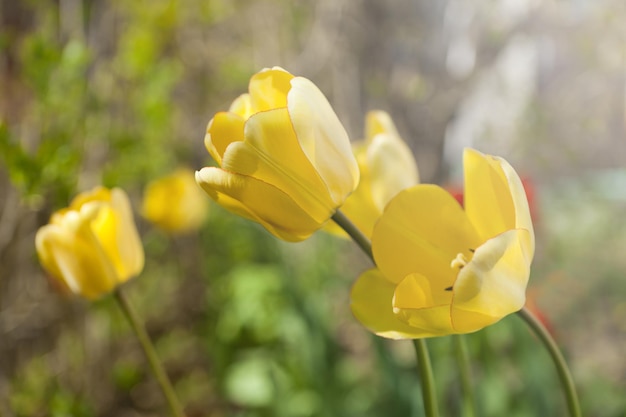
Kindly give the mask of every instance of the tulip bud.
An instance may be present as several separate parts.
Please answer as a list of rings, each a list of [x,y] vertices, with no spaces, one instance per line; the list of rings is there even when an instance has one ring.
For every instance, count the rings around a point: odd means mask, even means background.
[[[142,216],[162,229],[171,233],[182,233],[198,229],[206,218],[209,207],[209,201],[195,181],[194,172],[190,170],[181,168],[168,175],[150,182],[145,188],[142,209]]]
[[[98,187],[89,192],[83,193],[74,198],[69,207],[56,212],[51,216],[50,223],[40,228],[36,235],[36,249],[42,266],[62,287],[70,292],[91,299],[97,298],[111,291],[118,285],[137,275],[144,267],[144,251],[133,218],[131,206],[127,194],[119,188],[107,189],[103,187]]]
[[[353,151],[357,160],[360,172],[360,181],[358,187],[348,198],[341,209],[348,218],[362,233],[371,238],[373,227],[382,214],[385,207],[389,200],[402,190],[418,183],[419,179],[417,166],[411,150],[400,137],[390,116],[385,111],[371,111],[366,115],[365,132],[366,136],[365,140],[353,143]],[[331,222],[325,230],[337,235],[346,236],[345,232]]]

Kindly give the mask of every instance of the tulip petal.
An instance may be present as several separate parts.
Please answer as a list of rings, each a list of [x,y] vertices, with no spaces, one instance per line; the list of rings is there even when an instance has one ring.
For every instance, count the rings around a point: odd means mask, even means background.
[[[57,223],[52,224],[52,223],[39,228],[36,234],[35,244],[38,257],[43,267],[47,272],[61,283],[64,288],[71,290],[65,281],[57,263],[54,254],[51,249],[57,235],[60,227]],[[60,216],[56,216],[57,222],[59,222]]]
[[[369,111],[366,116],[365,129],[365,136],[368,141],[375,137],[377,134],[389,134],[399,138],[400,136],[393,121],[387,112],[378,110],[379,111]]]
[[[522,236],[522,242],[528,263],[530,263],[534,255],[535,245],[535,241],[534,230],[527,196],[522,182],[518,175],[508,162],[501,158],[495,157],[500,161],[500,165],[504,174],[508,181],[512,200],[515,210],[515,228],[528,230],[528,234]]]
[[[505,232],[489,240],[476,249],[473,258],[459,273],[455,284],[451,311],[453,327],[460,333],[466,333],[478,330],[499,320],[505,316],[522,308],[525,302],[525,292],[529,277],[530,265],[525,253],[524,243],[529,237],[529,231],[522,229]]]
[[[121,188],[113,188],[111,191],[111,207],[117,217],[115,236],[116,242],[116,250],[120,259],[123,269],[119,273],[118,277],[121,283],[137,275],[143,270],[145,259],[143,246],[134,221],[132,209],[128,196]]]
[[[109,203],[111,199],[111,190],[101,186],[99,186],[88,191],[81,193],[74,197],[69,206],[68,209],[65,209],[58,211],[64,214],[70,210],[80,211],[82,206],[90,202],[94,202],[99,204],[103,202]]]
[[[378,266],[386,278],[397,284],[412,272],[418,272],[428,278],[434,288],[444,289],[452,285],[456,277],[458,270],[451,268],[451,262],[460,252],[470,259],[472,249],[477,247],[480,243],[477,233],[457,201],[442,188],[434,185],[417,185],[401,192],[391,200],[374,228],[372,239],[374,257]]]
[[[450,302],[453,295],[443,288],[432,288],[429,279],[419,273],[413,273],[404,278],[397,286],[394,293],[393,308],[394,313],[398,318],[417,330],[420,337],[431,337],[449,334],[454,332],[452,326],[450,316]]]
[[[256,178],[223,170],[215,167],[208,167],[196,172],[196,181],[216,202],[233,212],[239,215],[255,221],[263,225],[266,229],[279,238],[289,241],[300,241],[305,239],[322,226],[314,219],[287,194],[273,185],[262,181]]]
[[[472,221],[483,241],[504,232],[515,228],[515,211],[511,197],[510,186],[501,167],[501,160],[491,155],[485,155],[473,149],[464,149],[464,179],[465,183],[464,206],[468,216]]]
[[[290,81],[295,77],[284,69],[277,67],[270,69],[266,69],[254,75],[251,79],[249,85],[249,89],[252,111],[255,113],[288,106],[287,105],[287,95],[291,87]]]
[[[245,119],[238,115],[232,112],[218,112],[208,124],[204,141],[206,148],[218,164],[222,165],[222,158],[228,146],[232,143],[244,140],[244,129]]]
[[[254,112],[252,106],[252,102],[250,94],[244,93],[234,100],[229,108],[228,112],[234,113],[240,116],[244,121],[248,119]]]
[[[299,205],[306,208],[310,215],[320,223],[326,221],[332,214],[336,207],[328,197],[328,189],[301,149],[290,121],[287,109],[283,108],[263,112],[256,114],[249,119],[245,126],[246,141],[234,143],[227,149],[222,164],[224,170],[247,176],[252,176],[263,182],[275,185],[288,195]]]
[[[359,178],[359,172],[356,160],[353,155],[348,135],[323,93],[310,80],[300,77],[295,77],[291,82],[291,88],[287,98],[289,113],[297,139],[304,153],[327,186],[328,192],[336,205],[340,205],[351,192],[356,188]]]
[[[360,171],[360,178],[359,183],[356,189],[345,201],[340,209],[360,231],[366,236],[371,239],[373,228],[375,223],[382,214],[382,209],[377,206],[372,199],[371,192],[371,179],[366,159],[367,147],[363,141],[353,143],[353,153],[357,160]],[[348,235],[338,226],[333,222],[329,222],[323,230],[348,239]]]
[[[373,137],[368,147],[367,154],[367,159],[371,177],[372,178],[371,189],[372,199],[381,211],[392,198],[401,191],[414,185],[418,184],[419,180],[418,172],[414,157],[410,148],[398,137],[390,134],[382,133]]]
[[[351,308],[354,315],[363,325],[376,334],[382,337],[394,339],[399,339],[416,338],[420,337],[420,329],[416,329],[404,323],[393,314],[392,303],[395,285],[385,279],[377,269],[372,269],[363,273],[357,280],[353,286],[351,292]]]

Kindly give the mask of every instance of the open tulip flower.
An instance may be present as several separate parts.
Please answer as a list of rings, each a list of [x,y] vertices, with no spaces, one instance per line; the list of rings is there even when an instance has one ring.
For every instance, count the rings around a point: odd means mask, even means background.
[[[249,94],[243,94],[232,103],[229,111],[217,113],[208,124],[205,140],[206,147],[220,167],[205,167],[196,173],[196,181],[216,202],[237,214],[260,223],[275,236],[288,241],[301,241],[323,226],[356,187],[359,175],[357,164],[351,150],[349,139],[342,125],[321,91],[308,79],[294,76],[281,68],[276,67],[256,73],[249,82]]]
[[[402,190],[419,183],[418,170],[412,152],[400,137],[390,116],[385,111],[371,111],[366,115],[365,134],[366,140],[353,143],[353,151],[356,157],[360,172],[360,179],[358,187],[347,199],[341,208],[343,212],[357,228],[368,237],[371,237],[374,224],[382,214],[385,207],[389,200]],[[343,231],[331,223],[326,230],[334,234],[346,235]]]
[[[79,194],[71,203],[69,207],[56,212],[51,216],[50,223],[40,228],[36,235],[36,247],[39,258],[44,269],[66,290],[90,299],[94,299],[111,291],[118,285],[137,275],[144,267],[144,251],[133,218],[132,211],[128,197],[124,191],[118,188],[109,189],[98,187],[89,192]]]
[[[144,192],[142,211],[144,217],[162,229],[171,233],[183,233],[197,229],[202,225],[207,215],[209,207],[209,201],[196,183],[193,170],[179,168],[173,172],[149,183]]]
[[[421,338],[474,332],[496,322],[505,316],[522,308],[525,302],[525,292],[534,251],[534,234],[525,193],[518,175],[505,160],[467,149],[464,153],[465,204],[464,209],[448,191],[434,185],[418,185],[402,191],[390,201],[373,231],[372,249],[377,268],[367,271],[359,277],[351,292],[353,314],[372,332],[387,338]]]

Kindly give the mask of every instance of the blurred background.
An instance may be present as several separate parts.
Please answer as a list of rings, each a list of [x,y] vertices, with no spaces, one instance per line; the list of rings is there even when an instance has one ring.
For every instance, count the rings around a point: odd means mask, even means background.
[[[353,140],[362,137],[365,111],[386,109],[415,153],[423,182],[435,182],[456,190],[461,182],[461,150],[467,146],[507,158],[524,178],[533,208],[538,244],[529,291],[529,304],[542,316],[566,355],[579,389],[585,416],[626,417],[626,135],[626,6],[622,0],[399,0],[384,2],[373,0],[153,0],[149,1],[93,0],[0,1],[0,416],[153,416],[165,414],[166,408],[130,328],[110,296],[93,303],[59,294],[38,265],[33,236],[54,210],[66,206],[75,194],[99,184],[122,187],[130,193],[146,252],[146,270],[124,288],[143,316],[189,416],[422,416],[421,402],[411,342],[389,342],[369,335],[350,315],[348,293],[352,280],[370,265],[352,244],[321,233],[298,245],[279,242],[258,226],[212,206],[202,229],[176,236],[154,227],[139,214],[146,183],[182,166],[197,169],[212,163],[202,144],[207,121],[246,89],[249,77],[260,68],[278,65],[311,79],[327,96]],[[494,326],[468,336],[480,416],[565,416],[564,400],[549,357],[516,316],[509,316]],[[430,343],[443,416],[461,415],[460,388],[451,338],[438,338]]]

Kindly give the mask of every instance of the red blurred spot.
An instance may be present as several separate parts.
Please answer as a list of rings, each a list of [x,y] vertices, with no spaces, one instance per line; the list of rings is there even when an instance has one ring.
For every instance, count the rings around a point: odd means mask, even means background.
[[[555,337],[554,328],[550,320],[546,314],[539,307],[536,302],[536,289],[529,289],[527,295],[525,307],[538,319],[552,336]]]

